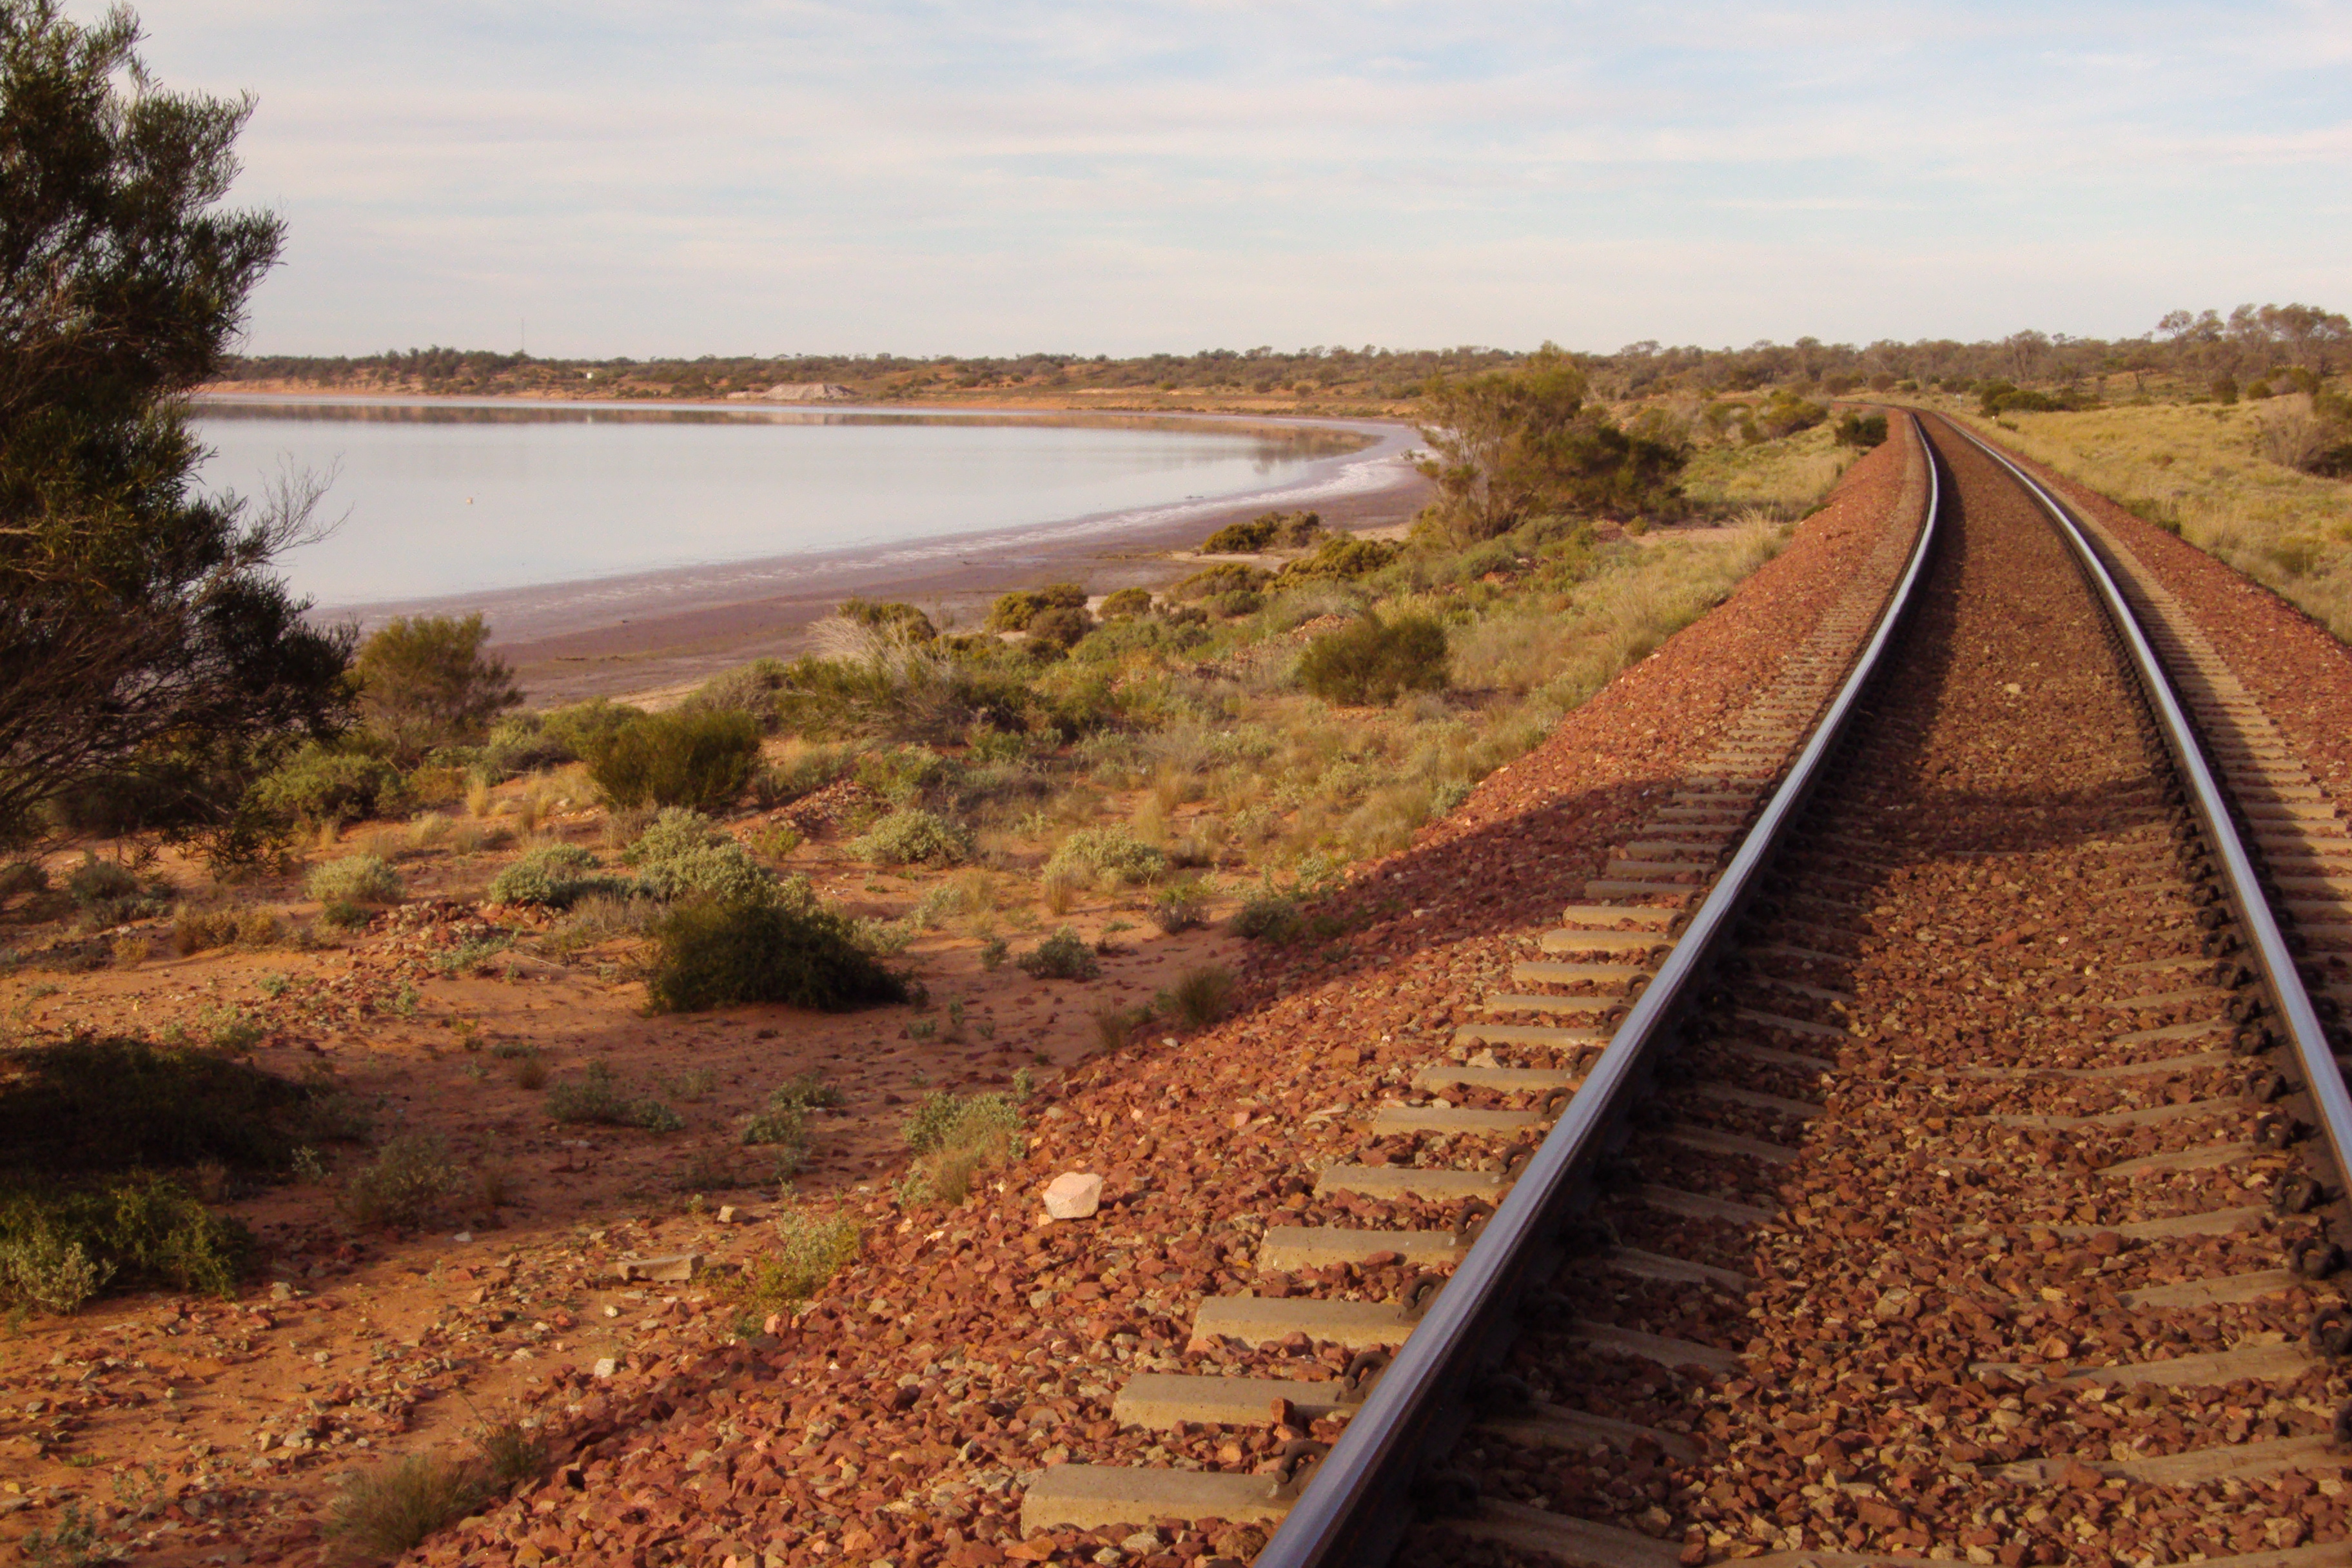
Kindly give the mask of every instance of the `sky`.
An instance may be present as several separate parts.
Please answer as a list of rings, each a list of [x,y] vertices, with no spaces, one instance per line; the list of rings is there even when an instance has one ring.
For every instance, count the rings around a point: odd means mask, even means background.
[[[2147,332],[2165,310],[2292,300],[2352,309],[2352,3],[2109,3],[1547,5],[1286,4],[1276,0],[143,0],[147,63],[164,87],[256,95],[235,201],[275,208],[290,225],[284,260],[254,298],[248,353],[357,353],[438,343],[572,357],[818,353],[1129,354],[1212,348],[1673,343],[1996,337],[2024,328],[2105,338]]]

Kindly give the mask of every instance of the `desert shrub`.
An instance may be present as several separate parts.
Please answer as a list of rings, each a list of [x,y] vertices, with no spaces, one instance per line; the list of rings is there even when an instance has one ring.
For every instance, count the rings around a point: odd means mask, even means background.
[[[557,844],[531,850],[501,870],[489,883],[485,896],[494,903],[568,909],[586,896],[626,898],[636,888],[630,880],[603,873],[598,861],[586,850],[576,846]]]
[[[656,956],[647,988],[656,1011],[696,1011],[749,1002],[769,1002],[838,1012],[866,1004],[901,1001],[907,994],[903,979],[883,967],[859,942],[851,921],[813,903],[741,902],[730,904],[705,898],[677,906],[653,927]]]
[[[551,727],[542,716],[534,712],[521,712],[506,715],[491,726],[481,752],[484,769],[502,778],[556,767],[577,759],[563,732]]]
[[[1079,829],[1066,837],[1057,847],[1045,867],[1046,876],[1078,874],[1097,882],[1128,884],[1144,883],[1165,873],[1168,858],[1160,849],[1139,840],[1122,827]]]
[[[740,1312],[740,1326],[746,1334],[758,1332],[767,1316],[792,1310],[818,1293],[857,1254],[862,1238],[854,1218],[845,1214],[820,1215],[794,1205],[774,1220],[777,1244],[773,1251],[751,1258],[732,1283],[729,1295]]]
[[[1389,703],[1406,691],[1442,689],[1448,682],[1448,641],[1444,628],[1428,616],[1406,616],[1385,621],[1369,613],[1349,625],[1312,640],[1301,658],[1297,677],[1307,689],[1328,701],[1359,705]]]
[[[1218,595],[1206,601],[1204,606],[1214,614],[1228,619],[1236,619],[1255,614],[1265,606],[1264,595],[1254,590],[1243,589]]]
[[[1021,1156],[1023,1120],[1013,1099],[1001,1093],[961,1096],[941,1089],[933,1093],[907,1118],[901,1130],[908,1148],[918,1156],[904,1192],[908,1199],[953,1205],[964,1201],[977,1174]]]
[[[1199,926],[1204,922],[1209,896],[1207,889],[1197,880],[1188,879],[1162,891],[1153,902],[1150,912],[1153,922],[1165,933],[1172,934]]]
[[[1348,581],[1368,576],[1394,563],[1402,548],[1393,542],[1362,539],[1342,534],[1328,538],[1312,552],[1286,563],[1274,581],[1278,588],[1314,580]]]
[[[1295,900],[1284,895],[1268,892],[1248,900],[1231,920],[1232,931],[1248,940],[1286,943],[1304,930],[1304,922]]]
[[[854,596],[837,605],[835,614],[845,620],[912,642],[928,644],[938,637],[937,628],[928,616],[916,605],[901,602],[875,602]]]
[[[1150,591],[1138,585],[1115,590],[1105,597],[1098,608],[1099,617],[1105,621],[1135,617],[1148,614],[1151,607],[1152,596]]]
[[[850,772],[856,759],[845,748],[816,745],[800,747],[777,763],[762,768],[755,776],[751,786],[753,796],[761,809],[770,810],[791,804],[831,784]]]
[[[320,915],[320,922],[331,929],[354,931],[366,929],[374,917],[367,907],[350,900],[338,898],[325,900]]]
[[[398,769],[383,758],[315,745],[305,747],[278,769],[257,781],[248,795],[248,805],[263,816],[278,821],[316,825],[340,825],[393,815],[412,805],[406,782]]]
[[[839,1108],[846,1101],[844,1091],[813,1070],[793,1076],[771,1092],[768,1102],[771,1106],[806,1110]]]
[[[541,715],[540,731],[550,744],[562,748],[570,759],[581,760],[610,742],[612,739],[646,715],[640,709],[600,698],[548,711]]]
[[[125,867],[111,861],[102,860],[87,850],[80,864],[69,873],[65,889],[74,903],[86,909],[104,903],[139,897],[142,890],[137,876]]]
[[[1096,625],[1093,617],[1083,606],[1050,608],[1040,612],[1030,619],[1026,630],[1033,643],[1066,650],[1087,637]]]
[[[1829,416],[1829,409],[1781,387],[1753,410],[1752,420],[1748,427],[1759,439],[1780,439],[1823,423]]]
[[[672,808],[664,810],[624,856],[638,871],[641,886],[655,898],[671,901],[707,897],[723,902],[740,904],[805,900],[805,881],[798,878],[780,879],[709,818],[692,810]]]
[[[882,817],[870,831],[849,844],[849,852],[875,865],[892,866],[918,863],[953,865],[970,858],[973,840],[968,829],[921,808],[904,808]]]
[[[649,805],[709,811],[725,807],[743,793],[758,765],[762,728],[751,714],[739,710],[684,710],[644,715],[604,735],[592,737],[581,753],[592,779],[612,803],[626,808]]]
[[[951,786],[961,773],[956,763],[926,745],[880,747],[857,758],[855,773],[858,782],[895,805],[914,804],[928,792],[937,792]]]
[[[1886,417],[1883,413],[1861,416],[1850,411],[1840,416],[1835,428],[1835,439],[1841,444],[1864,450],[1873,449],[1885,441],[1888,432]]]
[[[401,899],[403,889],[399,875],[391,865],[377,856],[362,854],[341,858],[312,869],[306,880],[306,890],[310,897],[326,902],[371,903],[392,903]]]
[[[1254,553],[1270,549],[1302,548],[1314,542],[1325,532],[1319,514],[1313,511],[1283,512],[1268,510],[1247,521],[1228,524],[1211,534],[1199,547],[1199,553]]]
[[[1178,581],[1167,590],[1169,598],[1187,602],[1209,599],[1229,593],[1263,590],[1274,579],[1274,574],[1257,568],[1240,563],[1227,563],[1212,565]]]
[[[349,1173],[338,1197],[338,1206],[356,1226],[420,1228],[438,1214],[442,1201],[457,1184],[460,1174],[443,1140],[435,1136],[409,1135],[388,1141],[372,1163]]]
[[[1203,1027],[1223,1018],[1229,1007],[1235,983],[1233,974],[1222,966],[1211,965],[1188,970],[1170,991],[1171,1006],[1177,1017],[1188,1026]]]
[[[408,1552],[438,1531],[470,1513],[488,1500],[492,1491],[488,1478],[473,1464],[429,1453],[416,1453],[348,1475],[328,1513],[327,1532],[365,1554],[385,1559]]]
[[[1098,976],[1101,968],[1095,953],[1072,928],[1064,925],[1033,950],[1015,960],[1019,967],[1034,977],[1044,979],[1091,980]]]
[[[131,1173],[69,1185],[35,1177],[0,1184],[0,1295],[58,1311],[70,1311],[106,1288],[170,1287],[225,1296],[231,1293],[251,1254],[252,1238],[240,1224],[212,1215],[195,1197],[173,1182],[150,1173]]]
[[[1046,611],[1066,608],[1084,609],[1087,595],[1082,584],[1055,584],[1032,590],[1019,590],[1000,596],[992,606],[986,625],[988,630],[998,632],[1030,630],[1033,618]]]
[[[558,1081],[547,1090],[546,1106],[551,1120],[562,1124],[588,1124],[636,1127],[655,1131],[672,1131],[684,1127],[684,1121],[674,1110],[657,1099],[628,1095],[607,1063],[591,1062],[581,1079]]]
[[[361,646],[353,669],[359,682],[361,709],[370,728],[411,762],[439,745],[477,743],[483,738],[494,716],[521,700],[508,666],[485,653],[490,629],[478,612],[462,618],[440,616],[394,617]]]

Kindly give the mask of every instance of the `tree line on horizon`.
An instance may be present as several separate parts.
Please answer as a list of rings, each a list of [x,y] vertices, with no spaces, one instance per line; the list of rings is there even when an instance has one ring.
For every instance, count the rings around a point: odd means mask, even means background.
[[[605,390],[635,395],[721,396],[783,383],[835,382],[869,397],[908,397],[994,391],[1144,391],[1415,399],[1435,379],[1528,365],[1534,353],[1474,346],[1405,351],[1369,345],[1208,351],[1123,357],[1049,353],[971,357],[883,354],[561,359],[436,346],[360,356],[236,355],[223,365],[223,380],[289,382],[320,386],[453,392]],[[2068,387],[2122,374],[2141,388],[2159,376],[2200,389],[2222,380],[2246,384],[2267,377],[2325,382],[2352,358],[2352,324],[2343,313],[2305,304],[2243,304],[2230,312],[2175,310],[2137,338],[2099,339],[2029,330],[1971,343],[1948,338],[1832,344],[1812,337],[1715,349],[1638,341],[1612,353],[1570,355],[1601,397],[1741,395],[1781,386],[1837,394],[1911,385],[1971,391],[1985,383]]]

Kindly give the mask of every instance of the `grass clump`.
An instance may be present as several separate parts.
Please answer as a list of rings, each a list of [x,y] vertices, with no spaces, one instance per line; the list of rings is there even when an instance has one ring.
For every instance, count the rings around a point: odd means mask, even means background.
[[[604,873],[594,855],[576,846],[557,843],[531,850],[501,870],[490,882],[485,895],[489,902],[568,910],[583,898],[598,896],[625,898],[635,889],[630,881]]]
[[[850,852],[873,864],[889,866],[920,863],[944,865],[957,864],[971,857],[973,838],[968,830],[928,810],[908,806],[884,816],[868,832],[850,844]]]
[[[676,1110],[656,1099],[633,1097],[626,1093],[608,1064],[592,1061],[580,1079],[568,1079],[552,1085],[546,1093],[546,1108],[551,1120],[562,1124],[590,1124],[635,1127],[661,1133],[679,1130],[686,1124]]]
[[[687,1012],[751,1002],[779,1003],[823,1011],[844,1011],[862,1005],[902,1001],[908,994],[904,979],[881,964],[858,939],[856,928],[847,918],[806,901],[725,902],[704,898],[675,908],[652,928],[656,952],[648,983],[650,1003],[656,1012]]]
[[[857,1254],[863,1238],[853,1218],[845,1214],[824,1215],[793,1205],[773,1221],[778,1242],[773,1251],[750,1260],[734,1280],[730,1294],[740,1313],[740,1326],[746,1334],[759,1331],[770,1315],[790,1312],[815,1296]]]
[[[1031,951],[1014,960],[1021,969],[1034,977],[1043,979],[1093,980],[1100,974],[1100,965],[1094,952],[1072,927],[1063,926]]]
[[[994,1093],[961,1096],[941,1089],[933,1093],[906,1119],[902,1131],[908,1148],[919,1157],[901,1192],[907,1201],[959,1205],[969,1195],[975,1177],[1021,1155],[1023,1121],[1018,1105],[1011,1096]]]
[[[1151,905],[1150,915],[1153,921],[1164,933],[1174,934],[1204,924],[1209,900],[1208,890],[1196,879],[1188,879],[1162,891]]]
[[[356,1551],[379,1557],[394,1557],[409,1552],[440,1530],[474,1512],[502,1493],[540,1477],[548,1461],[544,1442],[518,1422],[490,1426],[477,1435],[475,1454],[460,1458],[426,1453],[412,1455],[348,1475],[328,1514],[328,1532]]]
[[[1152,880],[1165,873],[1168,862],[1164,851],[1138,839],[1121,827],[1081,829],[1066,837],[1044,868],[1046,877],[1077,874],[1105,885],[1130,885]]]
[[[758,768],[761,734],[760,721],[740,710],[683,709],[668,713],[638,715],[606,731],[586,737],[579,752],[592,779],[613,804],[625,808],[655,805],[714,812],[741,796]]]
[[[376,855],[358,854],[335,859],[312,869],[305,883],[308,895],[328,904],[387,904],[398,901],[404,890],[398,872],[386,861]]]
[[[1181,976],[1169,993],[1172,1011],[1187,1026],[1202,1027],[1221,1020],[1229,1009],[1235,984],[1234,975],[1223,966],[1210,965],[1191,969]]]
[[[835,1109],[846,1102],[844,1091],[814,1070],[796,1075],[771,1092],[769,1102],[771,1106],[802,1109]]]
[[[1449,645],[1444,628],[1428,616],[1405,615],[1388,621],[1369,613],[1349,625],[1312,640],[1298,664],[1298,680],[1305,689],[1328,701],[1358,706],[1389,704],[1406,692],[1442,690],[1449,682]]]
[[[339,1207],[354,1224],[368,1227],[421,1228],[434,1217],[460,1176],[443,1139],[413,1134],[387,1142],[374,1160],[348,1176],[339,1198]]]

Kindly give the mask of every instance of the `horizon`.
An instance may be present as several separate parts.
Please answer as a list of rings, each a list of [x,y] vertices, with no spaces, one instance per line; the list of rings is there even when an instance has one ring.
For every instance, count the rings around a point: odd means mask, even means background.
[[[1356,14],[1142,4],[1123,8],[701,7],[677,11],[296,7],[279,0],[149,0],[145,58],[166,89],[257,94],[233,203],[273,207],[290,223],[286,260],[256,294],[247,353],[364,356],[387,342],[471,342],[550,359],[856,353],[858,345],[924,343],[933,357],[1003,357],[1058,341],[1125,359],[1163,343],[1559,343],[1597,354],[1642,338],[1681,344],[1997,339],[2037,321],[2113,340],[2200,300],[2320,299],[2337,291],[2352,224],[2339,178],[2352,136],[2341,68],[2352,56],[2352,16],[2303,5],[1891,10],[1819,3],[1769,13],[1707,5],[1663,15],[1532,7],[1468,16],[1423,6]]]

